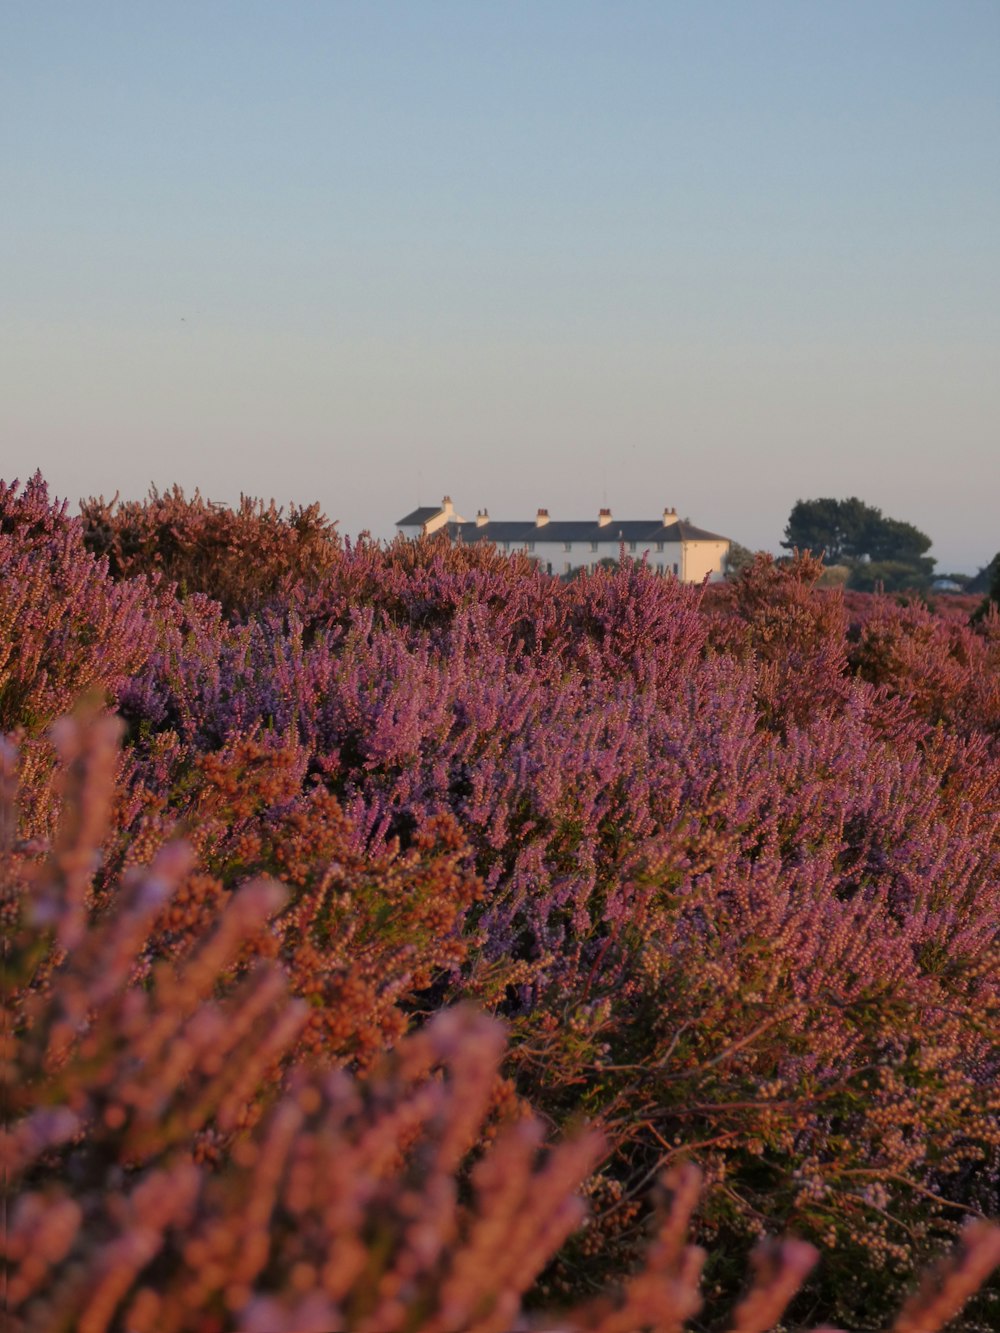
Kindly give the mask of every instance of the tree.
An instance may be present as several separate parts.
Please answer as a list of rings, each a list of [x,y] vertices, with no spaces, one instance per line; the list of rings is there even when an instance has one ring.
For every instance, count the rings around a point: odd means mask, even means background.
[[[1000,575],[1000,552],[997,552],[988,564],[980,568],[976,575],[968,582],[966,590],[971,593],[980,593],[989,594],[995,582]],[[1000,595],[996,600],[1000,601]]]
[[[980,606],[972,617],[972,623],[978,623],[985,619],[990,611],[991,607],[1000,609],[1000,552],[997,552],[990,563],[984,568],[968,586],[969,590],[981,591],[986,579],[989,579],[987,595]]]
[[[928,578],[927,573],[919,567],[904,561],[887,560],[881,561],[854,562],[846,586],[858,591],[875,591],[881,588],[886,592],[918,591],[926,589]]]
[[[910,523],[892,519],[883,519],[877,524],[873,524],[866,536],[866,553],[872,561],[890,560],[916,564],[920,562],[931,545],[931,539]]]
[[[886,525],[894,521],[884,519],[880,510],[854,497],[843,500],[828,498],[795,502],[785,532],[786,540],[781,543],[785,549],[808,549],[817,554],[824,552],[827,563],[833,564],[870,555]]]
[[[739,576],[743,569],[752,563],[754,559],[754,553],[740,543],[732,541],[726,557],[725,566],[726,579],[731,580]]]
[[[854,497],[842,501],[827,497],[815,500],[797,501],[791,512],[782,546],[788,549],[808,549],[823,554],[828,564],[847,563],[852,567],[851,586],[869,586],[881,579],[869,566],[880,565],[896,586],[918,586],[931,578],[936,561],[925,554],[931,546],[931,538],[910,523],[884,516],[881,510]]]
[[[785,540],[780,544],[787,550],[809,550],[817,554],[824,552],[828,563],[839,563],[844,554],[845,533],[842,525],[843,519],[842,502],[829,498],[808,501],[798,500],[793,508],[785,532]]]

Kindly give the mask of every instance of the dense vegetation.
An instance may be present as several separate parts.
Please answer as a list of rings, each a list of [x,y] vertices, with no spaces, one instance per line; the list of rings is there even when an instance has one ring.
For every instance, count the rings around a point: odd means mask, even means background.
[[[844,500],[829,498],[797,501],[791,512],[782,544],[787,550],[809,550],[822,555],[832,565],[845,564],[849,571],[850,586],[864,590],[873,590],[880,586],[890,590],[926,587],[932,577],[936,561],[927,555],[932,539],[909,522],[885,517],[878,508],[852,497]]]
[[[896,1319],[898,1333],[939,1328],[1000,1257],[988,1219],[1000,1211],[1000,618],[884,598],[818,589],[819,560],[755,561],[731,584],[693,589],[628,562],[561,584],[522,559],[442,543],[347,544],[315,508],[285,513],[247,500],[234,512],[174,492],[120,508],[93,500],[73,519],[39,480],[0,488],[0,730],[5,732],[2,840],[8,1133],[12,1329],[503,1329],[521,1326],[523,1300],[541,1327],[767,1329],[779,1318],[882,1329],[926,1266],[961,1236],[952,1266]],[[966,1308],[966,1329],[997,1327],[997,1289],[986,1287]],[[759,1284],[725,1326],[750,1260]]]

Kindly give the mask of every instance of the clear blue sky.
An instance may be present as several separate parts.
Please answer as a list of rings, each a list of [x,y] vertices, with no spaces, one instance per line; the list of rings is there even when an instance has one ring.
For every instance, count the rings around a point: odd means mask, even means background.
[[[0,29],[0,477],[41,469],[59,495],[137,494],[176,482],[222,500],[246,493],[320,503],[347,530],[388,535],[398,516],[449,491],[465,514],[485,504],[495,517],[588,515],[607,502],[620,517],[647,517],[667,505],[748,545],[775,548],[796,497],[856,495],[927,530],[943,568],[976,569],[1000,546],[1000,4],[995,0],[660,0],[380,3],[376,0],[163,0],[2,0]]]

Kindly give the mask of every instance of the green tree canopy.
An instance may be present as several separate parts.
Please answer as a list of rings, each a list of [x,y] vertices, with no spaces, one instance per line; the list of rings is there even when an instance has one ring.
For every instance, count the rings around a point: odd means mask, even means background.
[[[997,586],[997,595],[995,599],[1000,603],[1000,552],[997,552],[988,564],[980,568],[978,572],[967,584],[967,591],[977,593],[985,593],[990,594],[993,587]]]
[[[731,579],[738,577],[742,570],[752,563],[754,559],[754,553],[748,548],[737,542],[732,541],[725,562],[726,578]]]
[[[909,571],[912,575],[906,582],[918,583],[931,577],[936,562],[926,554],[931,545],[931,538],[910,523],[884,516],[881,510],[854,497],[842,500],[827,497],[814,500],[799,500],[793,507],[785,532],[784,548],[824,552],[826,562],[832,564],[846,563],[857,566],[867,564],[899,567],[894,582]],[[858,567],[853,583],[864,582]]]
[[[810,550],[816,553],[823,551],[829,563],[839,563],[844,554],[844,546],[850,535],[844,529],[842,502],[834,499],[820,499],[807,501],[799,500],[793,507],[785,532],[785,540],[780,544],[786,549]]]
[[[882,560],[915,563],[920,562],[932,544],[930,538],[910,523],[893,519],[882,519],[877,523],[873,523],[865,536],[866,553],[873,562]]]
[[[980,606],[972,617],[972,622],[977,623],[981,621],[989,614],[991,606],[1000,608],[1000,552],[997,552],[990,563],[979,572],[975,579],[967,586],[969,590],[982,591],[984,585],[988,579],[987,595]]]

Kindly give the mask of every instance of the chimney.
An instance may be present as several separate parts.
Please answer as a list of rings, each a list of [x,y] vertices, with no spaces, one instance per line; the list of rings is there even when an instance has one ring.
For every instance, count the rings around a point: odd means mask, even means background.
[[[477,510],[476,519],[476,526],[479,527],[486,525],[489,521],[488,511],[485,508],[481,510]]]
[[[678,521],[676,509],[673,507],[663,509],[663,527],[669,527]]]
[[[454,513],[451,497],[447,495],[444,495],[441,506],[444,513],[450,517]]]
[[[605,526],[611,523],[612,519],[612,514],[610,508],[602,508],[599,510],[598,525],[601,527]]]
[[[544,508],[538,508],[536,516],[536,527],[541,527],[549,522],[549,511]]]

